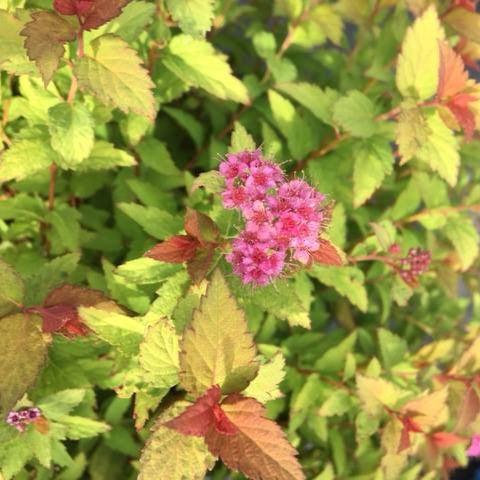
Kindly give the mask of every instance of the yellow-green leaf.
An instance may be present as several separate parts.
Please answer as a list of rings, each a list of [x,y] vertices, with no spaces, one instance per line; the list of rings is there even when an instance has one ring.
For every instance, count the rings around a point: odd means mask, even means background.
[[[245,316],[236,303],[220,271],[216,270],[212,276],[205,295],[201,300],[199,308],[194,312],[192,321],[185,331],[181,344],[180,365],[181,365],[180,380],[181,385],[192,395],[199,396],[210,387],[214,385],[222,385],[229,374],[239,367],[248,366],[254,362],[256,353],[252,336],[248,331]]]
[[[415,22],[408,30],[402,45],[402,50],[398,60],[396,79],[397,88],[404,97],[412,97],[418,100],[424,100],[433,96],[437,89],[439,76],[440,54],[438,41],[444,39],[445,34],[438,17],[435,7],[431,6]]]
[[[285,375],[285,357],[279,352],[267,362],[260,366],[257,376],[243,392],[245,396],[251,397],[256,399],[263,404],[270,400],[274,400],[283,396],[279,388],[279,385],[282,381]]]

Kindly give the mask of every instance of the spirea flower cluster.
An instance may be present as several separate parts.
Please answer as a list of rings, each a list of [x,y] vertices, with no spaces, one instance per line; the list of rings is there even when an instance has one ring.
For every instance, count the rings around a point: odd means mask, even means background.
[[[18,431],[23,432],[28,424],[33,422],[37,420],[41,416],[41,412],[39,408],[35,407],[24,409],[17,411],[11,411],[8,415],[6,421],[7,423],[17,429]]]
[[[301,179],[287,180],[278,165],[265,159],[259,150],[228,154],[218,169],[225,180],[225,189],[222,195],[223,203],[226,208],[239,210],[244,220],[244,228],[234,240],[232,244],[232,251],[226,257],[233,267],[234,272],[239,275],[245,284],[266,285],[281,274],[289,262],[296,261],[306,265],[310,262],[310,253],[319,249],[319,235],[325,219],[322,207],[322,203],[325,197]]]
[[[398,273],[401,277],[408,285],[415,286],[417,285],[419,276],[428,270],[431,260],[431,255],[429,251],[418,248],[411,248],[406,257],[400,260],[401,267]]]

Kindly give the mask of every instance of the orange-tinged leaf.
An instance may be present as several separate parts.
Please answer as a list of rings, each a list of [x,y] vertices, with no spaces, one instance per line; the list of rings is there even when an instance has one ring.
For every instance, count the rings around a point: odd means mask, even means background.
[[[424,431],[428,431],[446,422],[448,415],[448,409],[446,404],[448,392],[448,388],[443,388],[432,393],[424,395],[416,399],[411,400],[402,406],[401,410],[414,419],[416,425]]]
[[[310,253],[313,261],[324,265],[340,266],[343,265],[343,261],[337,249],[329,240],[325,239],[319,239],[320,246],[318,250]]]
[[[189,235],[174,235],[163,242],[159,243],[145,253],[144,256],[160,261],[172,263],[182,263],[191,260],[195,255],[199,243],[196,239]]]
[[[466,87],[466,83],[468,79],[468,74],[465,69],[462,59],[452,48],[446,41],[439,41],[440,55],[440,61],[439,82],[437,92],[438,98],[447,98],[455,95],[460,92]]]
[[[462,431],[469,426],[476,418],[480,413],[480,398],[477,392],[473,386],[468,386],[466,390],[459,409],[457,413],[457,423],[455,427],[455,431]]]
[[[464,129],[466,140],[468,141],[472,139],[476,125],[475,115],[469,107],[471,103],[476,101],[477,98],[467,93],[459,93],[448,101],[447,106],[454,116],[458,123]]]
[[[208,432],[205,439],[211,453],[219,457],[230,469],[241,472],[250,479],[257,480],[300,480],[305,478],[296,457],[296,451],[287,441],[281,428],[274,422],[264,417],[265,409],[258,401],[238,394],[232,394],[221,405],[222,410],[239,431],[233,435],[224,435],[211,428]]]
[[[64,44],[68,41],[73,41],[76,37],[76,32],[72,25],[63,18],[54,12],[40,11],[32,14],[32,21],[26,24],[20,35],[26,36],[25,45],[29,59],[35,62],[39,70],[45,85],[47,86],[58,67],[61,58],[64,54]]]
[[[431,439],[437,448],[448,448],[455,445],[459,443],[465,442],[465,439],[453,433],[440,431],[441,432],[436,432],[431,435]]]

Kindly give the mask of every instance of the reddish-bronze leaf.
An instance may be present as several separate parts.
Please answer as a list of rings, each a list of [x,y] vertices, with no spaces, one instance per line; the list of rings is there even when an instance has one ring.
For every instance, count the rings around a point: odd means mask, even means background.
[[[455,117],[459,125],[463,128],[465,135],[467,141],[471,140],[473,136],[476,124],[474,113],[469,108],[469,103],[477,101],[476,97],[466,93],[459,93],[448,101],[447,106]]]
[[[431,435],[431,439],[437,448],[448,448],[455,445],[459,443],[465,442],[465,439],[453,433],[439,431],[441,432],[436,432]]]
[[[220,433],[226,435],[232,435],[237,433],[237,429],[227,417],[221,408],[219,404],[221,396],[221,390],[219,386],[213,386],[204,395],[198,398],[194,404],[186,408],[184,412],[177,417],[165,423],[164,425],[186,435],[201,436],[205,436],[210,428],[213,428]]]
[[[92,289],[71,285],[63,285],[51,291],[45,300],[43,306],[37,307],[33,307],[28,310],[41,316],[43,321],[43,331],[46,333],[60,333],[68,337],[88,335],[90,329],[83,323],[78,314],[78,307],[81,306],[89,307],[94,306],[114,311],[119,309],[116,304],[101,292]]]
[[[205,438],[207,444],[212,454],[219,456],[230,469],[241,472],[246,476],[254,480],[299,480],[304,478],[301,468],[295,456],[297,452],[287,441],[281,428],[274,422],[264,417],[265,409],[260,403],[253,399],[237,394],[232,394],[222,403],[221,408],[228,418],[239,431],[233,435],[225,435],[220,433],[214,428],[210,428]]]
[[[186,232],[193,237],[199,240],[204,245],[210,243],[217,243],[220,237],[220,232],[216,224],[211,218],[204,214],[195,210],[188,208],[185,217],[184,227]]]
[[[201,249],[197,249],[195,256],[191,260],[187,262],[187,270],[190,277],[195,284],[199,284],[206,276],[212,264],[213,258],[214,256],[215,248],[213,245]]]
[[[333,266],[340,266],[344,263],[337,249],[329,240],[325,239],[320,239],[320,248],[316,251],[311,253],[312,260],[317,263]]]
[[[59,13],[65,15],[77,15],[81,17],[85,16],[93,6],[94,0],[54,0],[54,9]]]
[[[468,75],[461,57],[453,50],[447,42],[443,41],[439,43],[440,53],[440,63],[439,80],[437,92],[438,98],[448,98],[453,96],[462,91],[465,87],[468,79]]]
[[[400,453],[405,450],[409,448],[411,444],[410,441],[410,431],[407,425],[404,424],[403,428],[401,432],[397,453]]]
[[[32,21],[26,24],[20,35],[26,36],[25,42],[25,46],[29,58],[36,63],[46,87],[47,86],[58,67],[60,59],[64,53],[64,44],[68,41],[73,41],[76,37],[76,32],[73,26],[67,21],[54,12],[40,11],[32,14]]]
[[[123,7],[128,4],[130,0],[95,0],[92,7],[85,16],[82,23],[84,30],[89,30],[97,28],[119,15],[122,11]]]
[[[215,422],[213,411],[214,405],[217,405],[221,397],[221,390],[219,386],[212,386],[205,394],[198,398],[194,404],[187,407],[183,413],[163,424],[164,425],[186,435],[201,436],[205,436],[208,430]]]
[[[161,261],[172,263],[182,263],[191,260],[195,255],[195,253],[199,244],[198,240],[189,235],[175,235],[158,244],[144,254],[146,256]]]

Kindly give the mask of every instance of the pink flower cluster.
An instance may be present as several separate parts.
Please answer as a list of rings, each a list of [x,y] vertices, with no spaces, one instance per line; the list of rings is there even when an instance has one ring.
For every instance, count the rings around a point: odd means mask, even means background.
[[[21,432],[25,431],[27,425],[37,420],[41,415],[40,409],[36,407],[31,407],[33,408],[28,408],[17,411],[11,411],[7,417],[6,422]]]
[[[301,179],[287,180],[279,166],[265,159],[259,150],[229,154],[219,167],[220,172],[225,179],[226,186],[222,195],[224,207],[232,209],[239,209],[245,223],[244,228],[232,243],[232,252],[225,257],[232,264],[234,272],[241,277],[245,284],[265,285],[281,274],[287,262],[294,260],[307,265],[310,260],[310,253],[319,249],[319,235],[324,219],[321,204],[325,197]]]
[[[466,454],[470,457],[480,457],[480,435],[473,435],[471,442],[471,444],[468,449]]]

